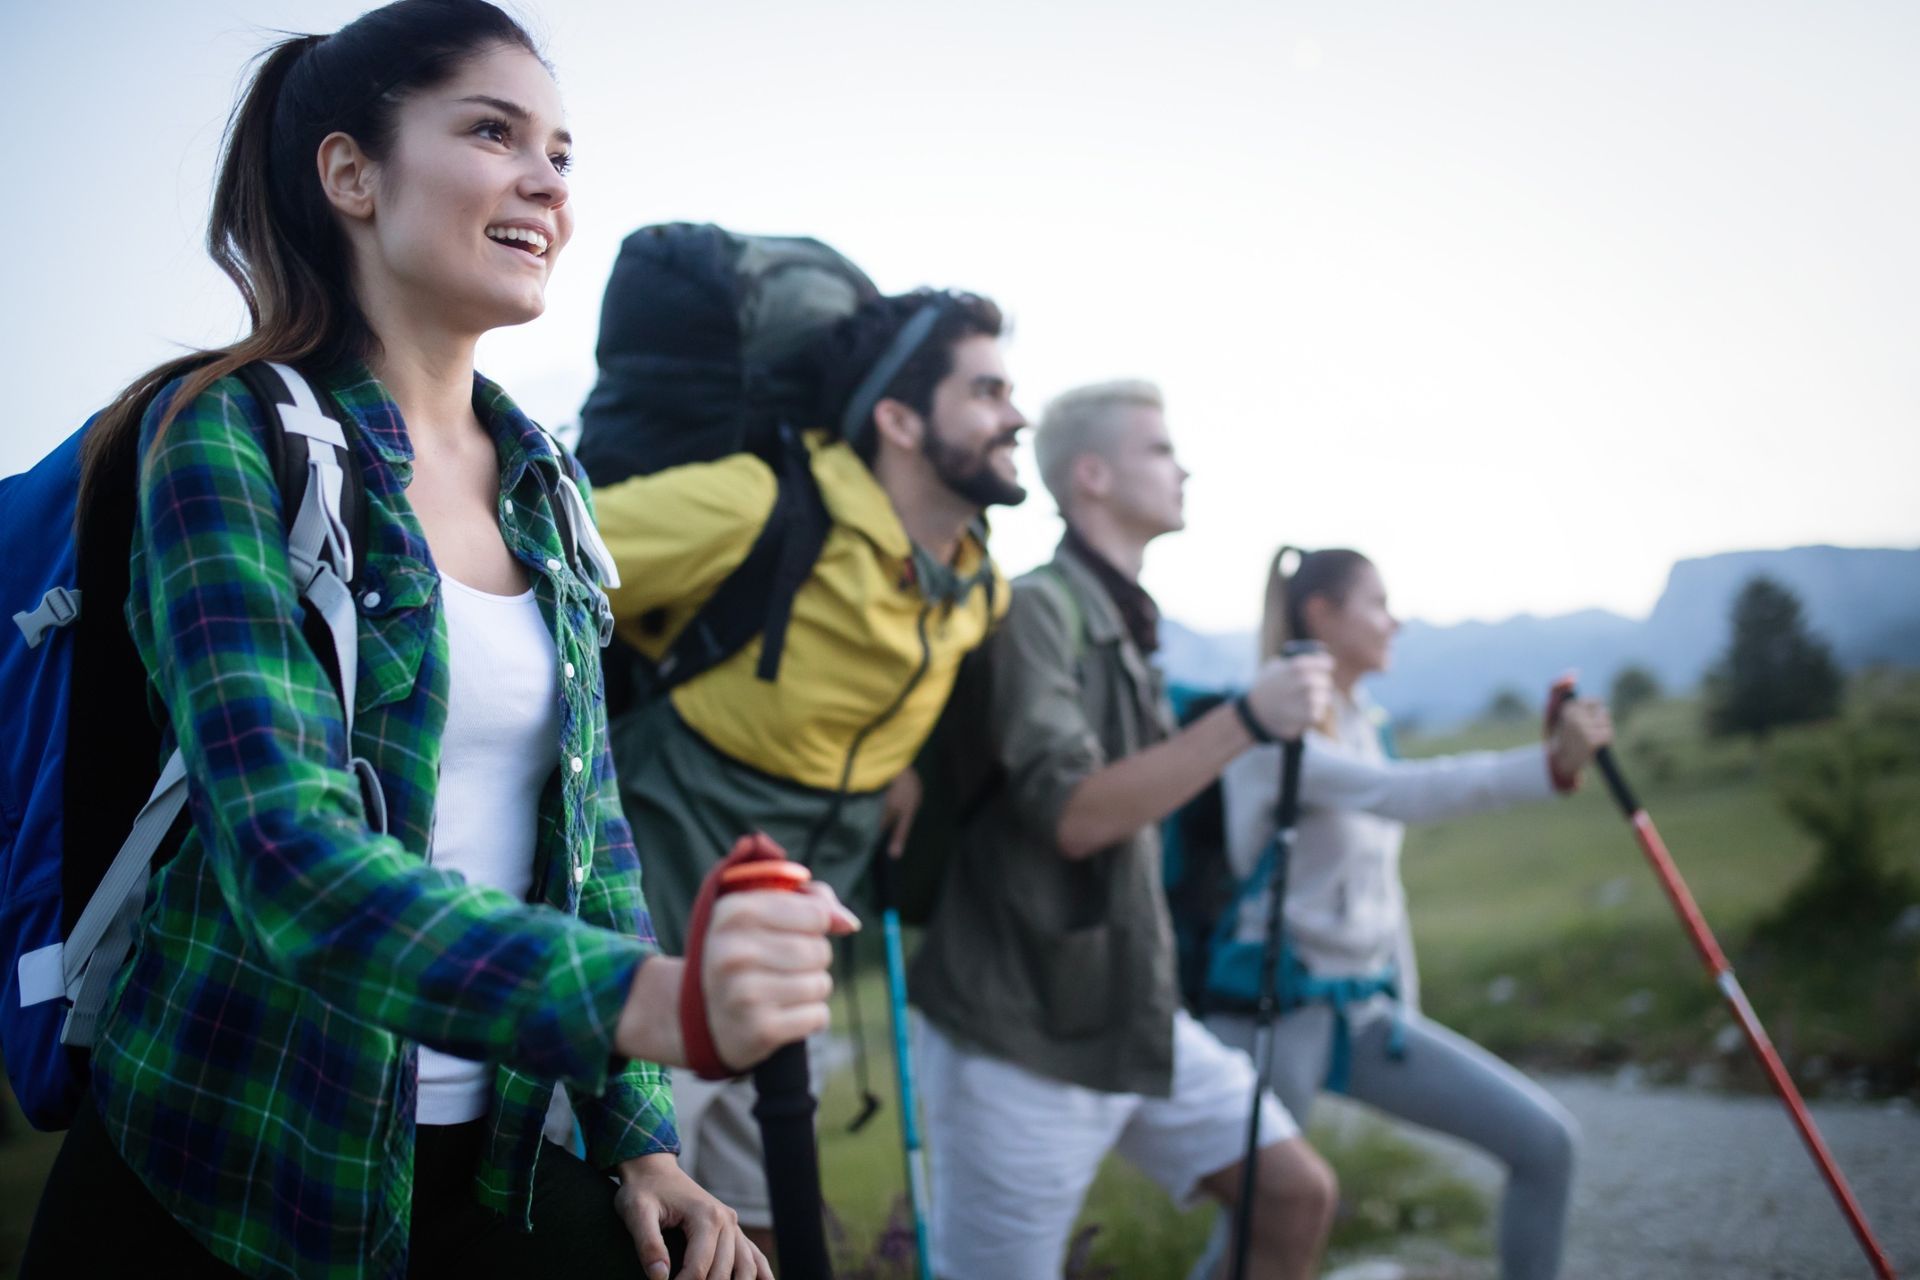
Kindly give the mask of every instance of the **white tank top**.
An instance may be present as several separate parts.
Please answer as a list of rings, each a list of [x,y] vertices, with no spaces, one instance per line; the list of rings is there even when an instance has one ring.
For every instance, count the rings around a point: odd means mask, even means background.
[[[480,592],[443,575],[441,579],[450,668],[449,695],[430,856],[435,867],[460,872],[470,883],[490,885],[524,901],[532,885],[539,797],[558,763],[562,716],[557,651],[532,589],[512,598]],[[421,1047],[418,1064],[418,1123],[434,1125],[459,1124],[482,1117],[488,1108],[491,1067]]]

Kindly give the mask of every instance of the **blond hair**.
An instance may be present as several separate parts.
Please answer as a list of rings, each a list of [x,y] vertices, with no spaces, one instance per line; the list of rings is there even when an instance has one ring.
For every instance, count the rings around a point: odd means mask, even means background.
[[[1138,407],[1164,410],[1163,396],[1157,385],[1147,380],[1123,379],[1082,386],[1062,393],[1047,405],[1033,440],[1043,482],[1065,515],[1071,493],[1071,472],[1074,461],[1086,452],[1112,457],[1120,409]]]

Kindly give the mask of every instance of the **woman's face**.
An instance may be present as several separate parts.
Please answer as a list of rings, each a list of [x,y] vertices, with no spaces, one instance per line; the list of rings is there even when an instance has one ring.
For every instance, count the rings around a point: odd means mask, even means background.
[[[1344,599],[1337,605],[1327,596],[1315,596],[1307,602],[1307,620],[1314,637],[1322,642],[1338,668],[1358,675],[1386,670],[1389,666],[1391,641],[1400,624],[1390,611],[1385,587],[1376,569],[1370,564],[1361,564],[1354,569]]]
[[[499,46],[472,56],[448,81],[410,94],[397,108],[395,136],[386,159],[372,166],[370,215],[353,230],[356,280],[362,290],[398,304],[402,314],[465,336],[528,321],[544,312],[546,282],[573,229],[566,170],[571,146],[556,85],[538,59],[518,46]],[[370,320],[387,308],[368,307]]]

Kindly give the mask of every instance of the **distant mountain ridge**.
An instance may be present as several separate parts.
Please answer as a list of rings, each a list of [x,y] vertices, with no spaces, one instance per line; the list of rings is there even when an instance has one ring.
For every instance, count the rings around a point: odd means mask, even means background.
[[[1457,723],[1478,714],[1498,690],[1509,686],[1533,696],[1566,669],[1578,670],[1587,689],[1602,693],[1620,668],[1633,663],[1649,667],[1670,691],[1690,690],[1725,647],[1731,602],[1750,577],[1764,573],[1783,583],[1801,599],[1810,627],[1830,645],[1848,671],[1878,663],[1920,667],[1920,549],[1862,549],[1812,546],[1780,550],[1732,552],[1677,562],[1652,612],[1642,621],[1599,609],[1548,617],[1521,615],[1498,623],[1468,622],[1444,627],[1410,620],[1396,641],[1394,668],[1371,683],[1374,694],[1397,715],[1437,727]],[[1197,633],[1169,620],[1164,627],[1160,663],[1173,679],[1198,684],[1241,683],[1253,668],[1254,639],[1250,633],[1222,636]]]

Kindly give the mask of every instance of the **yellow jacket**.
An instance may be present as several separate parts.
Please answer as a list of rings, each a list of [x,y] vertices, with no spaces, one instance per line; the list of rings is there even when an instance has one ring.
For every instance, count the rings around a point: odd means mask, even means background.
[[[1008,604],[1008,587],[977,538],[968,536],[950,570],[918,555],[883,489],[851,448],[816,431],[807,437],[813,472],[832,522],[812,575],[795,596],[778,681],[765,683],[754,674],[762,642],[757,636],[732,657],[671,691],[670,698],[683,720],[720,753],[764,773],[822,790],[873,791],[885,786],[913,761],[948,698],[961,658],[980,644]],[[772,469],[752,454],[739,454],[711,463],[691,464],[595,489],[596,520],[623,584],[609,593],[619,635],[650,658],[660,658],[680,630],[748,553],[773,507],[777,486]],[[930,577],[950,576],[967,585],[951,601]]]

